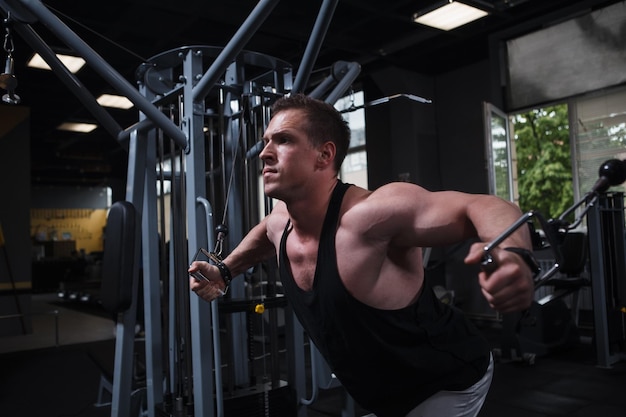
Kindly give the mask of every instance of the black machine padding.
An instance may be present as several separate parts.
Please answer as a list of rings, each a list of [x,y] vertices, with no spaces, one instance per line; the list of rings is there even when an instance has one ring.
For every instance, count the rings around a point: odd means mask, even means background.
[[[133,277],[136,239],[136,211],[132,203],[125,201],[118,201],[112,205],[108,215],[104,236],[104,245],[101,290],[101,299],[103,307],[112,314],[122,313],[130,307],[132,301]]]

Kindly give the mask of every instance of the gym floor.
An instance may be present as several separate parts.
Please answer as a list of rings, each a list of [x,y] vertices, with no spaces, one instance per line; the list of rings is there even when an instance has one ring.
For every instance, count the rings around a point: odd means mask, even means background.
[[[40,416],[61,417],[102,417],[111,415],[110,405],[98,399],[101,375],[111,371],[114,357],[114,322],[93,309],[69,308],[53,294],[39,294],[33,296],[32,312],[42,313],[33,316],[33,334],[0,338],[0,409],[5,417],[36,417]],[[617,362],[607,369],[596,366],[596,355],[590,338],[582,337],[581,342],[567,350],[536,358],[534,362],[501,359],[496,362],[493,384],[479,417],[536,417],[559,416],[582,417],[626,417],[626,362]],[[319,399],[307,408],[307,417],[342,416],[343,402],[342,390],[336,388],[320,392]],[[489,326],[480,326],[495,349],[499,348],[499,329]],[[355,417],[365,416],[367,412],[356,408]]]

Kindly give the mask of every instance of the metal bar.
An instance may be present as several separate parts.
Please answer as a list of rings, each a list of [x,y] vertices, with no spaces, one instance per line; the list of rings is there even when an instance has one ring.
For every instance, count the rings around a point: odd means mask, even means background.
[[[212,417],[216,410],[220,416],[224,413],[221,396],[221,375],[220,362],[212,363],[211,352],[217,350],[219,356],[219,323],[215,303],[206,303],[195,295],[190,297],[189,280],[186,274],[186,279],[181,287],[185,289],[184,298],[187,304],[187,310],[190,333],[189,346],[192,359],[188,362],[193,378],[192,386],[194,415]],[[187,221],[187,240],[188,252],[192,254],[202,247],[211,248],[213,244],[213,233],[207,232],[213,228],[211,207],[202,208],[198,203],[200,197],[206,194],[204,117],[205,111],[204,101],[193,102],[193,86],[189,83],[185,83],[183,90],[181,113],[182,125],[188,129],[189,143],[188,152],[184,156],[184,171],[180,172],[184,179],[184,187],[180,191],[184,193],[185,217]],[[183,77],[190,80],[194,75],[202,72],[203,57],[190,50],[184,55],[183,66]],[[209,326],[206,319],[210,316],[214,326]],[[218,398],[217,407],[214,405],[215,399],[214,395]],[[186,231],[183,224],[182,235]],[[214,378],[213,367],[216,373]],[[207,230],[206,235],[202,230]]]
[[[167,258],[167,245],[166,241],[168,234],[166,218],[164,165],[165,155],[163,131],[157,129],[157,140],[158,170],[158,184],[159,189],[158,210],[161,214],[158,229],[160,231],[159,240],[159,271],[161,291],[160,290],[161,307],[165,314],[161,314],[161,351],[165,347],[169,346],[169,338],[170,318],[169,314],[170,302],[170,275],[167,266],[169,262]],[[163,360],[162,369],[164,369],[163,393],[164,397],[169,397],[170,389],[170,358],[169,354],[162,355]],[[144,84],[140,88],[145,89]]]
[[[116,326],[116,339],[114,369],[111,413],[111,417],[124,416],[128,415],[131,406],[130,401],[132,385],[132,378],[135,324],[138,298],[138,266],[140,261],[141,229],[141,220],[137,218],[136,225],[135,242],[132,242],[131,247],[134,252],[134,258],[131,306],[123,314],[119,314]],[[127,175],[126,200],[133,204],[138,213],[142,213],[139,208],[143,207],[143,193],[146,152],[142,147],[142,141],[138,138],[137,131],[131,135],[129,150],[129,165]]]
[[[163,369],[162,344],[161,305],[161,277],[159,263],[158,215],[157,210],[156,185],[156,133],[153,129],[147,134],[153,137],[146,138],[146,166],[144,178],[144,199],[142,221],[142,231],[143,289],[143,295],[144,305],[138,308],[144,307],[145,349],[146,375],[147,405],[148,417],[156,417],[156,406],[163,403]]]
[[[334,104],[337,100],[343,96],[350,86],[360,73],[360,64],[354,62],[346,63],[345,68],[345,72],[342,71],[342,76],[337,85],[328,95],[325,100],[328,103]]]
[[[242,25],[202,77],[193,90],[193,101],[195,102],[205,98],[224,72],[243,48],[248,41],[254,34],[269,15],[279,0],[261,0],[254,9]]]
[[[516,221],[497,237],[489,243],[482,248],[487,255],[490,252],[507,238],[520,227],[526,223],[530,218],[536,215],[536,212],[532,211],[529,211],[516,220]]]
[[[169,307],[167,311],[168,319],[168,326],[167,330],[168,334],[167,347],[169,367],[168,372],[168,380],[169,384],[167,388],[169,394],[173,400],[176,389],[176,383],[178,376],[176,343],[177,325],[176,304],[176,269],[174,249],[174,242],[171,238],[175,236],[175,224],[176,214],[174,204],[174,199],[170,199],[170,225],[169,230],[170,234],[169,257],[168,261],[169,263],[168,273],[169,277],[168,282],[168,289],[167,294]],[[172,185],[175,183],[172,180]]]
[[[90,66],[112,86],[125,95],[138,108],[181,147],[185,148],[188,140],[183,133],[162,113],[144,97],[123,77],[101,57],[38,0],[21,0],[27,9],[39,18],[46,27],[68,45],[80,54]]]
[[[394,99],[403,97],[408,99],[414,101],[426,104],[431,104],[432,100],[428,99],[418,96],[411,94],[401,93],[399,94],[395,94],[377,99],[373,100],[362,105],[358,106],[351,107],[342,111],[342,113],[349,112],[357,110],[364,108],[375,106],[381,104],[386,103]]]
[[[587,220],[588,229],[589,247],[596,249],[589,252],[591,271],[592,296],[594,316],[594,326],[596,349],[597,365],[604,368],[610,368],[613,361],[610,354],[610,345],[608,333],[608,317],[606,309],[606,278],[603,255],[604,251],[602,236],[601,211],[602,200],[598,204],[594,205],[588,213]]]
[[[193,363],[186,358],[191,358],[191,328],[189,315],[190,309],[189,279],[187,274],[189,254],[185,227],[186,223],[195,230],[196,226],[190,222],[187,207],[188,190],[187,185],[188,178],[186,176],[187,170],[186,157],[182,153],[177,156],[180,162],[180,171],[178,192],[175,197],[179,205],[179,213],[176,225],[176,240],[177,244],[176,259],[176,287],[178,304],[176,308],[178,312],[179,322],[178,345],[180,356],[179,367],[184,370],[179,381],[180,395],[177,400],[182,406],[186,406],[185,399],[190,396],[197,379],[193,377]],[[179,105],[179,114],[183,114],[182,99]],[[179,121],[182,127],[183,122]]]
[[[309,93],[309,96],[313,98],[320,99],[324,93],[326,93],[336,81],[334,75],[330,74]]]
[[[240,99],[236,95],[225,88],[221,110],[224,116],[223,120],[228,122],[224,127],[223,143],[224,155],[223,175],[226,182],[225,204],[223,218],[228,229],[229,241],[239,242],[245,237],[242,223],[244,206],[241,199],[242,193],[241,186],[244,182],[240,168],[239,153],[240,149],[239,140],[241,134],[243,119],[241,111],[234,115],[230,102]],[[246,318],[244,313],[236,313],[227,316],[227,327],[232,347],[229,351],[233,359],[234,382],[238,385],[245,385],[249,380],[249,368],[242,365],[247,363],[248,357],[247,332]],[[228,67],[226,78],[232,84],[241,84],[243,80],[243,67],[236,62]],[[245,297],[244,279],[239,279],[232,282],[230,288],[231,298]]]
[[[551,268],[539,277],[535,278],[534,284],[535,290],[549,283],[549,278],[550,278],[559,271],[560,265],[556,262]]]
[[[326,34],[336,7],[338,0],[324,0],[319,12],[301,62],[297,72],[295,80],[292,89],[292,93],[299,93],[304,91],[308,83],[311,72]]]
[[[211,301],[211,314],[213,354],[213,362],[215,385],[215,389],[217,417],[224,417],[223,402],[223,380],[221,364],[221,354],[219,313],[218,306],[218,299]],[[196,200],[204,209],[206,218],[206,231],[208,239],[208,246],[213,247],[214,243],[213,235],[214,225],[212,208],[208,200],[202,197],[197,197]],[[192,339],[192,343],[195,348],[197,341]],[[207,325],[199,320],[198,325]],[[197,344],[197,350],[200,351],[200,344]],[[196,331],[191,334],[198,334]],[[195,360],[197,355],[193,355]]]
[[[155,126],[153,121],[146,118],[130,126],[118,133],[117,139],[122,145],[126,144],[130,138],[130,133],[136,130],[141,133],[154,128]]]

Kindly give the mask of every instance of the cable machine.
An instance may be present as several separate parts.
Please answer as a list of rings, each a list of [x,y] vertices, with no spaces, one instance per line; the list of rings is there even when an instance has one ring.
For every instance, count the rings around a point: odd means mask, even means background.
[[[227,295],[209,304],[189,294],[187,268],[194,255],[204,251],[227,252],[272,208],[270,200],[261,198],[258,183],[260,138],[268,123],[270,106],[277,98],[309,88],[309,78],[338,0],[323,0],[296,76],[289,62],[243,49],[277,4],[279,0],[261,0],[225,47],[198,45],[169,50],[149,59],[135,71],[138,88],[134,87],[38,0],[0,0],[13,29],[44,59],[59,78],[129,154],[125,201],[113,204],[107,224],[105,262],[110,262],[103,280],[104,305],[117,316],[114,373],[110,386],[112,416],[146,415],[151,416],[305,415],[306,410],[297,403],[306,396],[304,333],[281,294],[273,264],[259,265],[234,281]],[[65,66],[34,29],[41,22],[121,94],[130,99],[141,113],[138,122],[124,130]],[[359,64],[340,61],[332,67],[329,75],[311,94],[332,104],[343,95],[360,72]],[[134,331],[139,311],[144,321],[145,387],[134,387],[133,374],[137,355]],[[15,92],[17,81],[10,65],[0,84],[12,102],[20,102]],[[279,334],[284,328],[287,380],[280,376]]]
[[[614,363],[625,359],[626,335],[626,286],[623,281],[626,276],[626,229],[623,192],[608,193],[610,186],[620,185],[626,181],[626,160],[610,159],[601,164],[598,170],[599,178],[589,192],[557,217],[546,220],[540,212],[532,210],[524,214],[496,238],[485,246],[482,266],[486,271],[495,266],[490,252],[520,227],[529,226],[534,239],[533,245],[538,249],[546,248],[552,251],[554,262],[545,272],[537,265],[537,275],[534,279],[535,288],[547,285],[555,285],[555,290],[563,282],[569,285],[533,304],[526,312],[509,315],[504,322],[504,339],[505,355],[509,355],[508,351],[515,351],[532,364],[536,353],[544,354],[555,348],[573,342],[579,336],[572,332],[575,323],[571,323],[576,312],[568,313],[559,293],[567,294],[587,284],[585,279],[566,279],[561,282],[552,278],[558,272],[581,271],[584,266],[587,247],[592,248],[589,252],[594,321],[594,335],[598,366],[608,368]],[[574,231],[587,217],[588,237]],[[546,238],[541,238],[535,230],[534,219],[538,223]],[[578,210],[578,214],[571,225],[567,218]],[[542,325],[543,309],[547,318],[545,330]],[[578,307],[573,304],[572,311]]]

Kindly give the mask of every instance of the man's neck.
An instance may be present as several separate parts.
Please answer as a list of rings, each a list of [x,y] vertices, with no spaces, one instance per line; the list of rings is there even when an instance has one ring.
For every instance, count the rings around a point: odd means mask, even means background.
[[[312,192],[308,198],[287,203],[287,207],[292,225],[299,235],[319,235],[328,207],[333,191],[338,181],[335,176],[332,181],[328,181],[326,185],[318,187]]]

